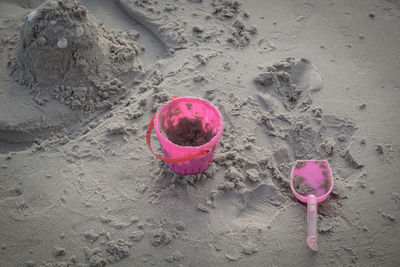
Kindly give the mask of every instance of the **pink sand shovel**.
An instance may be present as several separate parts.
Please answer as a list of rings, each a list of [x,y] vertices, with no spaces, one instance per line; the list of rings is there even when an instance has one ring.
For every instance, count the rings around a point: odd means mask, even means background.
[[[307,223],[308,233],[306,242],[310,249],[314,251],[318,251],[317,240],[317,204],[325,200],[331,192],[333,188],[333,178],[329,163],[325,160],[299,160],[294,163],[291,174],[290,181],[290,186],[293,193],[297,199],[304,203],[307,203]]]

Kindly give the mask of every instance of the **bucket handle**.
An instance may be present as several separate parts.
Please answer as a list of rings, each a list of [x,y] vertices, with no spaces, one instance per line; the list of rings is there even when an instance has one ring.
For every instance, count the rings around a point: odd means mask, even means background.
[[[154,125],[154,120],[157,113],[155,113],[151,119],[146,132],[146,139],[147,145],[150,151],[153,153],[155,157],[165,162],[172,163],[177,163],[186,161],[194,159],[207,155],[210,151],[211,150],[207,148],[193,154],[180,158],[166,158],[159,155],[154,152],[151,146],[151,135]]]

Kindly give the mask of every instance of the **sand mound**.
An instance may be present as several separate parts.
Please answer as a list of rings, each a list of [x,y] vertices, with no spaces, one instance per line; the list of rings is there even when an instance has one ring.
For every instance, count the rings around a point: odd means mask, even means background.
[[[107,106],[106,100],[123,93],[127,90],[119,79],[112,77],[119,77],[122,73],[133,72],[140,72],[142,68],[137,62],[137,57],[139,50],[135,43],[107,30],[101,25],[97,21],[85,7],[81,6],[78,1],[52,1],[44,4],[34,11],[29,13],[20,33],[20,39],[16,49],[16,56],[11,65],[13,76],[23,84],[32,89],[36,96],[49,93],[63,103],[73,108],[82,108],[88,110],[103,108]]]

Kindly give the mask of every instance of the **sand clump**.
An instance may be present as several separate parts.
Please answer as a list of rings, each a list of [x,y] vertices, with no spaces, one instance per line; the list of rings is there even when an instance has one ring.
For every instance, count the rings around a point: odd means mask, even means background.
[[[174,237],[173,233],[171,233],[161,228],[157,228],[153,230],[152,230],[150,234],[150,244],[156,247],[162,247],[167,245],[172,241]]]
[[[89,266],[92,267],[101,267],[106,266],[107,262],[102,253],[100,248],[95,248],[91,249],[86,247],[85,249],[84,247],[84,253],[87,260]]]
[[[213,0],[211,4],[214,9],[214,13],[218,18],[222,19],[231,18],[238,14],[240,12],[240,8],[241,2],[237,0]]]
[[[257,169],[249,169],[246,171],[247,179],[248,179],[253,182],[256,183],[260,181],[260,177],[259,173]]]
[[[251,255],[258,252],[257,246],[253,243],[252,242],[248,242],[246,243],[245,243],[241,245],[243,250],[243,253],[247,255]]]
[[[257,33],[257,28],[253,25],[249,26],[246,21],[240,18],[238,18],[234,21],[232,29],[232,36],[227,39],[227,41],[236,47],[243,48],[249,45],[252,37],[254,35]]]
[[[180,262],[184,257],[184,255],[178,250],[173,252],[169,255],[169,256],[165,258],[165,261],[169,262],[167,263]]]
[[[15,57],[11,59],[10,64],[12,74],[17,81],[31,89],[36,96],[51,94],[61,102],[74,109],[101,109],[110,105],[102,103],[114,97],[123,95],[127,89],[118,77],[127,72],[140,73],[143,67],[136,61],[140,50],[135,42],[109,31],[94,18],[86,7],[81,6],[79,1],[52,1],[42,5],[29,15],[20,32],[20,39],[16,48]]]
[[[137,231],[135,231],[131,233],[130,238],[133,241],[138,242],[142,241],[145,235],[145,233],[143,231],[139,230]]]
[[[235,167],[231,166],[225,173],[225,178],[230,182],[234,183],[236,188],[242,188],[244,187],[244,183],[245,178],[241,172]]]
[[[107,243],[107,246],[106,251],[108,252],[109,256],[108,255],[108,260],[110,263],[117,262],[124,258],[129,256],[129,252],[130,248],[132,245],[132,243],[119,239],[117,240],[112,240]]]
[[[306,165],[305,161],[298,161],[297,163],[296,161],[295,168],[298,169],[299,169],[305,166]]]
[[[316,194],[316,190],[310,185],[306,183],[305,184],[305,179],[304,177],[295,175],[293,181],[293,186],[295,190],[298,194],[302,196],[306,196],[308,193],[315,194]]]
[[[96,231],[92,229],[84,233],[84,235],[85,239],[93,243],[94,242],[98,239],[100,235],[95,232]]]
[[[54,247],[53,251],[53,255],[57,257],[60,256],[64,256],[66,253],[66,249],[61,247]]]

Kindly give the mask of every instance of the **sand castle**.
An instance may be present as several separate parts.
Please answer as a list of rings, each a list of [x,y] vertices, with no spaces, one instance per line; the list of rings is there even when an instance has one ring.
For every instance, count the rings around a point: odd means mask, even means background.
[[[107,100],[124,94],[127,90],[118,78],[121,74],[141,72],[142,67],[137,61],[139,49],[135,42],[124,38],[106,29],[90,13],[87,8],[80,5],[79,1],[67,1],[52,1],[44,4],[35,10],[28,14],[25,22],[20,31],[20,39],[17,47],[15,60],[11,67],[14,78],[31,89],[35,95],[44,95],[51,94],[60,101],[74,109],[83,109],[88,110],[104,108],[108,106]]]

